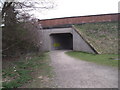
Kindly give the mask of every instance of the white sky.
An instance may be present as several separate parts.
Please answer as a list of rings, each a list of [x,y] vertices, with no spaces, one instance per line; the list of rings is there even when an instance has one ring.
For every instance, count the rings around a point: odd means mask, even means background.
[[[36,11],[32,11],[32,12],[36,18],[40,19],[44,19],[59,18],[64,17],[79,16],[91,15],[104,14],[114,13],[118,13],[118,3],[120,0],[53,0],[53,2],[56,2],[54,3],[58,5],[53,9],[49,10],[42,10],[41,12],[39,11],[40,12]]]
[[[44,19],[59,18],[64,17],[79,16],[91,15],[104,14],[114,13],[118,13],[118,3],[120,0],[53,0],[53,2],[56,2],[54,3],[58,5],[53,9],[49,10],[42,10],[41,12],[39,11],[40,12],[36,11],[32,11],[32,12],[36,18],[40,19]]]
[[[58,5],[53,9],[49,10],[42,10],[41,12],[33,11],[32,12],[36,18],[40,19],[44,19],[59,18],[64,17],[79,16],[91,15],[104,14],[114,13],[118,13],[118,3],[120,0],[53,0],[53,2],[56,2],[54,3]]]
[[[55,2],[57,5],[58,6],[51,10],[45,10],[41,12],[34,12],[36,17],[37,18],[42,19],[46,19],[57,18],[64,17],[79,16],[92,15],[101,14],[116,13],[118,13],[118,4],[119,0],[56,0]]]

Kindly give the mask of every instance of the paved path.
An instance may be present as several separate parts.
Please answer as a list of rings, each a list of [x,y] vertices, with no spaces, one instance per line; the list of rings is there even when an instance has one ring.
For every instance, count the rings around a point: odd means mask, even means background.
[[[65,51],[51,51],[50,54],[52,62],[51,62],[55,72],[56,76],[54,80],[55,84],[59,87],[57,88],[117,88],[118,86],[118,72],[117,68],[108,67],[106,66],[96,65],[96,64],[84,61],[75,59],[65,54]]]

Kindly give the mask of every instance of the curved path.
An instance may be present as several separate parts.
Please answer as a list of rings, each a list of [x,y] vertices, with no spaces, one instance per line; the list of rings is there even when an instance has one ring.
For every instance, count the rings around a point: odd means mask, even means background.
[[[55,75],[56,73],[54,81],[58,88],[118,88],[118,72],[117,68],[113,68],[111,67],[98,65],[93,63],[80,60],[78,60],[69,56],[65,54],[65,51],[51,51],[50,53],[51,61],[52,61],[51,63],[54,69]]]

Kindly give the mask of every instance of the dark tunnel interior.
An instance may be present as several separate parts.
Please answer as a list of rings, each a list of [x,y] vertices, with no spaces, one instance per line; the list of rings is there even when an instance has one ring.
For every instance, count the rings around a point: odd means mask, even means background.
[[[69,33],[62,33],[58,34],[52,34],[50,35],[51,39],[51,49],[54,50],[72,50],[73,48],[73,35]]]

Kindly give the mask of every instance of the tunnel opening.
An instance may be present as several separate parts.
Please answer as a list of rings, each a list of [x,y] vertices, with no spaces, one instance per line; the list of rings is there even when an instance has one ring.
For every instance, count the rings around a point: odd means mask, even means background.
[[[61,33],[57,34],[52,34],[50,35],[51,41],[51,50],[73,50],[73,35],[70,33]]]

